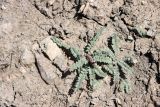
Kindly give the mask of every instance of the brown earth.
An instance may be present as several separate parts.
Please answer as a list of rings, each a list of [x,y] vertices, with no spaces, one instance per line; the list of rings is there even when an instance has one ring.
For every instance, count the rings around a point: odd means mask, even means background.
[[[160,0],[74,0],[0,0],[0,107],[122,107],[160,107],[160,71],[159,67],[160,35]],[[116,85],[110,85],[110,77],[108,76],[103,80],[101,85],[94,91],[90,92],[86,89],[81,90],[70,96],[68,93],[72,85],[72,83],[76,75],[73,73],[65,78],[61,78],[63,73],[67,67],[67,66],[72,64],[68,57],[62,52],[63,55],[54,61],[57,65],[51,63],[51,61],[42,54],[36,55],[33,51],[36,46],[36,43],[41,41],[45,38],[53,36],[57,36],[63,40],[63,42],[67,43],[82,50],[88,41],[102,26],[106,26],[107,30],[102,35],[95,48],[106,46],[106,42],[110,36],[115,33],[122,39],[121,46],[122,53],[118,57],[130,55],[137,61],[133,67],[134,72],[131,76],[130,82],[132,90],[130,93],[126,93],[115,91]],[[48,72],[48,75],[53,75],[56,77],[45,77],[53,79],[53,82],[43,80],[42,75],[40,75],[41,69],[37,69],[38,63],[44,71]],[[134,28],[139,27],[147,33],[143,38]],[[47,70],[54,70],[54,74],[53,74]]]

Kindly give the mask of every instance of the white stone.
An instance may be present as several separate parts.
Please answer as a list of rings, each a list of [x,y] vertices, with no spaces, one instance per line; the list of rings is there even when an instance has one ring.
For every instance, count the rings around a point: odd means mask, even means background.
[[[138,63],[138,60],[135,58],[132,59],[134,64]]]
[[[48,0],[47,4],[48,2],[48,5],[52,6],[50,5],[54,5],[52,4],[56,1],[54,0]]]
[[[51,39],[51,37],[48,37],[46,38],[40,42],[40,46],[42,50],[48,57],[52,62],[57,56],[61,56],[62,55],[62,51]]]
[[[1,7],[2,10],[5,10],[6,8],[5,4],[4,6],[3,4]]]
[[[147,1],[143,0],[141,2],[142,5],[146,5],[147,3]]]
[[[150,30],[147,31],[147,35],[151,37],[153,37],[155,35],[154,31],[150,29]]]
[[[30,65],[34,63],[35,63],[35,58],[33,54],[29,49],[25,49],[22,54],[21,57],[21,63],[25,65]]]

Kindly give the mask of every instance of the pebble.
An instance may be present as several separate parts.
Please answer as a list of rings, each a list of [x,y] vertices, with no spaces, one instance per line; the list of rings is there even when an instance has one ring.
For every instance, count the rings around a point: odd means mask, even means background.
[[[125,23],[131,26],[133,26],[134,23],[133,22],[130,18],[124,15],[121,16],[124,20]],[[123,17],[124,17],[125,18],[123,18]]]
[[[155,35],[155,32],[151,29],[150,28],[147,32],[147,36],[152,37]]]
[[[67,68],[67,60],[63,54],[62,56],[58,57],[55,58],[54,63],[56,65],[63,71],[65,71]]]
[[[46,38],[40,42],[40,46],[42,50],[48,57],[52,62],[57,56],[61,56],[62,55],[62,51],[51,39],[51,37],[48,37]]]
[[[133,64],[139,63],[137,62],[139,61],[135,58],[131,59],[133,60]]]
[[[36,53],[35,51],[36,62],[38,69],[42,79],[48,84],[50,84],[54,83],[54,80],[57,76],[56,72],[56,68],[52,65],[51,60],[50,62],[47,58],[46,59],[42,53]]]
[[[141,2],[142,5],[146,5],[147,3],[147,1],[143,0]]]
[[[21,66],[20,68],[20,72],[23,74],[25,74],[27,72],[25,68]]]
[[[48,0],[47,4],[50,6],[54,4],[55,0]]]
[[[33,54],[29,49],[25,49],[22,54],[20,60],[22,64],[26,65],[30,65],[34,63],[35,63],[35,59]]]
[[[148,53],[146,52],[150,49],[152,40],[151,40],[147,38],[141,38],[136,40],[136,45],[135,50],[141,52],[143,54]]]
[[[1,7],[2,10],[5,10],[6,8],[5,4],[4,6],[3,4]]]
[[[131,35],[128,35],[127,40],[132,42],[134,39]]]

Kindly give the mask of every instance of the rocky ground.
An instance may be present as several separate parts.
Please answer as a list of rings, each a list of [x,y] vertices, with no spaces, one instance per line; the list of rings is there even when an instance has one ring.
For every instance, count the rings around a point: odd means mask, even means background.
[[[160,107],[160,61],[159,57],[160,47],[160,0],[0,0],[0,107],[122,107]],[[65,43],[82,50],[86,44],[103,25],[106,29],[102,34],[101,38],[96,44],[95,49],[107,46],[106,42],[111,35],[115,32],[121,39],[121,53],[118,57],[130,55],[134,60],[134,65],[133,67],[134,71],[130,78],[131,88],[130,92],[126,93],[116,90],[116,85],[110,85],[111,78],[109,75],[103,79],[100,86],[95,91],[91,92],[84,88],[70,95],[69,91],[72,86],[73,81],[77,73],[72,73],[63,78],[63,75],[68,67],[74,63],[56,44],[52,42],[50,38],[54,36],[58,37]]]

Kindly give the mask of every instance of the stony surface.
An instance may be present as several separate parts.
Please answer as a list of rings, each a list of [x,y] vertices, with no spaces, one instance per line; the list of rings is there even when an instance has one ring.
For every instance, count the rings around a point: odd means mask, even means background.
[[[159,37],[160,29],[160,0],[0,0],[0,106],[5,107],[89,107],[115,107],[120,106],[125,107],[132,106],[149,107],[160,106],[159,102],[160,97],[159,93],[160,87],[158,75],[159,67],[159,59],[160,41]],[[86,44],[100,28],[106,24],[108,29],[104,32],[94,48],[95,49],[102,47],[106,47],[108,43],[106,42],[114,32],[122,39],[121,48],[121,54],[117,57],[122,57],[126,55],[132,55],[138,62],[133,65],[134,72],[130,80],[132,88],[132,93],[127,94],[117,91],[118,84],[114,85],[111,80],[113,77],[105,78],[102,85],[94,91],[92,93],[85,89],[79,91],[70,96],[68,92],[72,86],[72,82],[76,76],[76,72],[63,78],[61,77],[66,68],[73,64],[74,62],[64,51],[62,57],[56,57],[60,53],[58,47],[50,41],[46,42],[45,43],[48,49],[41,45],[41,50],[39,45],[34,45],[35,42],[40,43],[47,38],[54,36],[58,37],[65,43],[73,47],[83,50],[83,48]],[[146,36],[142,37],[136,32],[132,28],[141,26],[145,32]],[[44,54],[37,53],[37,65],[35,64],[34,57],[30,50],[37,52],[37,50],[41,53],[42,49]],[[56,52],[52,50],[58,49]]]

